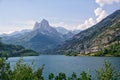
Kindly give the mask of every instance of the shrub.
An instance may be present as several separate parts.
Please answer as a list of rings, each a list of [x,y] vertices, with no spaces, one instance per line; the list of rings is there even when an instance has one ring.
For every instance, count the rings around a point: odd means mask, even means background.
[[[114,70],[114,69],[109,62],[105,61],[104,64],[103,68],[101,68],[97,70],[96,71],[97,75],[97,79],[100,80],[118,80],[119,76],[120,77],[117,72],[116,74]]]

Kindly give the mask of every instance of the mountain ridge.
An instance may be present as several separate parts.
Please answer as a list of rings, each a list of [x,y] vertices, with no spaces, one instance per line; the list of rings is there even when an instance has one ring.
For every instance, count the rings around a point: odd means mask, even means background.
[[[62,54],[71,52],[76,53],[88,53],[93,50],[93,51],[97,50],[96,51],[100,49],[99,46],[107,45],[108,44],[109,44],[114,38],[115,40],[114,35],[119,36],[120,36],[120,10],[118,10],[116,11],[110,15],[105,18],[101,21],[95,25],[83,31],[82,31],[74,36],[72,36],[74,37],[68,40],[63,44],[58,46],[55,50],[55,53]],[[115,28],[116,31],[112,30],[108,31],[110,32],[108,33],[113,32],[115,33],[112,33],[111,38],[108,38],[111,36],[107,36],[107,38],[103,36],[103,38],[98,38],[101,34],[105,34],[106,33],[105,31],[109,30],[110,27]],[[114,26],[118,26],[117,28]],[[108,35],[110,35],[109,33]],[[117,29],[119,30],[116,30]]]

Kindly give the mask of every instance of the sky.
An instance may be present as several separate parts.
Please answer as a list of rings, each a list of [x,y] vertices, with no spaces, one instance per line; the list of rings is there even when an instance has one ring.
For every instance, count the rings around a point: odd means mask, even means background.
[[[0,0],[0,34],[5,33],[10,33],[14,31],[19,31],[23,29],[31,29],[33,28],[36,21],[39,22],[43,19],[44,19],[48,20],[51,26],[56,27],[60,26],[65,28],[71,30],[77,29],[84,30],[94,25],[99,22],[104,18],[115,11],[119,9],[120,9],[120,0]]]

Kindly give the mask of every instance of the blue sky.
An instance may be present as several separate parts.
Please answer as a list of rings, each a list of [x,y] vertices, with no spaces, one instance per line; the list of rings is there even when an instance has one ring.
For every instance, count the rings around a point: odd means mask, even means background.
[[[107,2],[108,0],[0,0],[0,33],[6,32],[7,33],[14,31],[25,29],[32,29],[36,21],[40,22],[43,18],[48,20],[52,26],[62,26],[66,28],[71,30],[75,29],[79,29],[83,30],[95,24],[105,17],[113,12],[118,9],[120,9],[120,0],[109,0],[112,2]],[[96,9],[96,13],[95,11]]]

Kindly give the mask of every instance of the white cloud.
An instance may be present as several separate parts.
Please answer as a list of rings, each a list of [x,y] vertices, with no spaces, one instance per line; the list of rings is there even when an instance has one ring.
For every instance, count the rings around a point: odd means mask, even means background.
[[[84,30],[90,27],[96,23],[96,21],[92,18],[87,19],[89,20],[85,20],[83,24],[79,24],[75,25],[76,24],[70,25],[72,24],[67,24],[64,22],[54,23],[50,23],[51,26],[56,27],[63,27],[69,30],[74,30],[79,29],[80,30]],[[78,21],[78,20],[77,19],[77,21]],[[79,19],[79,21],[80,21],[80,20]]]
[[[77,26],[77,29],[84,30],[94,25],[99,22],[103,19],[108,15],[106,11],[99,7],[94,10],[95,16],[96,18],[95,19],[91,18],[88,19],[84,21],[84,23]]]
[[[98,4],[102,7],[106,4],[111,4],[116,3],[120,3],[120,0],[96,0],[97,5]]]
[[[59,27],[57,26],[63,27],[69,30],[76,30],[74,29],[84,30],[94,25],[95,23],[96,25],[96,21],[92,18],[87,19],[89,20],[85,20],[83,24],[74,25],[70,25],[63,22],[57,23],[55,23],[49,24],[54,27]]]
[[[101,8],[106,4],[120,3],[120,0],[95,0],[97,4],[99,4],[100,7],[99,7],[94,10],[95,16],[95,20],[92,18],[90,18],[84,21],[84,23],[77,26],[77,29],[84,30],[94,25],[99,22],[103,19],[108,15],[106,11]]]
[[[93,18],[89,18],[87,21],[86,19],[84,23],[77,26],[77,29],[84,30],[94,25],[96,22]]]
[[[95,17],[95,19],[91,18],[88,19],[84,21],[84,23],[77,26],[77,29],[84,30],[94,25],[99,22],[104,18],[108,15],[107,14],[106,11],[99,7],[100,8],[96,8],[94,11],[96,19]]]
[[[99,22],[100,21],[108,15],[106,11],[99,7],[98,9],[97,7],[94,11],[96,17],[96,21]]]
[[[52,23],[49,24],[54,27],[59,27],[57,26],[63,27],[69,30],[73,30],[76,29],[76,25],[70,25],[63,22],[58,22],[60,23],[54,23],[50,24]]]

